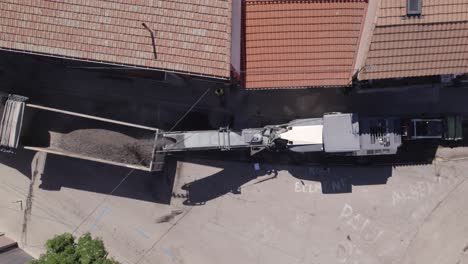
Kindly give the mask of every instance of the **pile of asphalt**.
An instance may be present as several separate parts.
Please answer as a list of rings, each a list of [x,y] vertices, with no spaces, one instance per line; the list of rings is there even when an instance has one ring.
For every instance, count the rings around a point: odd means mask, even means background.
[[[110,161],[128,164],[137,165],[149,166],[151,161],[154,139],[154,137],[140,138],[134,138],[121,133],[102,129],[78,129],[65,134],[51,132],[50,148],[57,150]]]

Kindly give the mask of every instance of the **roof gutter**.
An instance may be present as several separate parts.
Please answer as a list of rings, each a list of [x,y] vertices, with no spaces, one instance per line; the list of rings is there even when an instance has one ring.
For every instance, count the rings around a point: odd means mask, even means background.
[[[154,71],[161,71],[171,73],[182,74],[199,77],[207,78],[211,78],[221,80],[226,80],[224,81],[230,80],[230,76],[228,77],[196,73],[190,72],[171,70],[160,68],[147,67],[128,64],[116,63],[101,61],[65,56],[56,55],[38,52],[23,50],[13,49],[0,47],[0,51],[4,51],[24,54],[35,55],[53,58],[85,62],[89,62],[99,64],[116,66],[123,67],[127,67],[133,69],[147,70]]]

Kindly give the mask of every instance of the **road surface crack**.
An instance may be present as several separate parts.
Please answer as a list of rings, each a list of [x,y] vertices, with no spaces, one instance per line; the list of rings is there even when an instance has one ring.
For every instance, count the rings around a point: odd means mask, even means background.
[[[38,163],[38,159],[35,160],[34,168],[35,168],[32,174],[27,195],[26,200],[25,208],[23,216],[22,233],[22,235],[21,240],[23,245],[27,245],[27,236],[28,224],[31,218],[32,208],[33,197],[34,187],[37,176],[39,173],[37,169],[36,170]]]

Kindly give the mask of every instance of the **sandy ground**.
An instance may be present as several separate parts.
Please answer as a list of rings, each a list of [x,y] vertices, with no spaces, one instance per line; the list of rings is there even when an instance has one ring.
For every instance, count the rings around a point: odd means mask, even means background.
[[[467,149],[457,149],[457,160],[451,161],[445,150],[438,152],[439,160],[429,165],[395,167],[327,168],[259,164],[259,171],[253,164],[223,161],[191,160],[180,161],[165,175],[151,175],[135,171],[113,195],[107,195],[129,171],[125,169],[61,157],[40,155],[25,151],[12,155],[1,154],[0,179],[0,230],[19,241],[22,247],[36,257],[44,250],[43,243],[54,234],[76,231],[76,235],[88,232],[103,238],[112,255],[123,263],[319,263],[382,264],[412,263],[463,264],[467,261],[468,232],[468,211],[466,207],[468,162],[462,158],[468,156]],[[166,178],[169,174],[175,176],[172,189],[172,182]]]

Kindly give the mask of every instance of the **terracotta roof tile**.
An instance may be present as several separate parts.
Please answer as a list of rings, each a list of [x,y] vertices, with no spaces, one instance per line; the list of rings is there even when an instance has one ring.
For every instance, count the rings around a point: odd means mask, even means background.
[[[406,10],[407,0],[391,0],[393,1],[383,0],[379,9],[378,16],[377,26],[396,25],[421,24],[422,23],[441,23],[462,21],[466,21],[468,18],[468,0],[446,0],[442,1],[438,0],[422,0],[423,7],[422,10],[423,16],[422,18],[408,19],[401,19],[406,17]]]
[[[422,17],[406,18],[406,0],[397,0],[395,1],[382,1],[378,13],[377,24],[373,34],[365,65],[359,76],[360,79],[376,79],[389,78],[412,77],[433,75],[467,73],[468,67],[468,0],[448,0],[444,1],[432,0],[423,0]]]
[[[319,86],[345,86],[349,84],[353,71],[353,66],[366,9],[368,2],[363,0],[345,1],[306,1],[264,1],[245,1],[245,25],[244,38],[245,52],[243,56],[244,62],[244,75],[245,87],[249,89],[266,88],[312,87]]]
[[[60,0],[41,1],[29,0],[2,0],[0,7],[0,48],[48,54],[58,56],[159,69],[228,78],[230,74],[231,0],[140,0],[136,2],[131,0]],[[142,25],[144,23],[155,32],[156,59],[153,50],[151,32]]]

